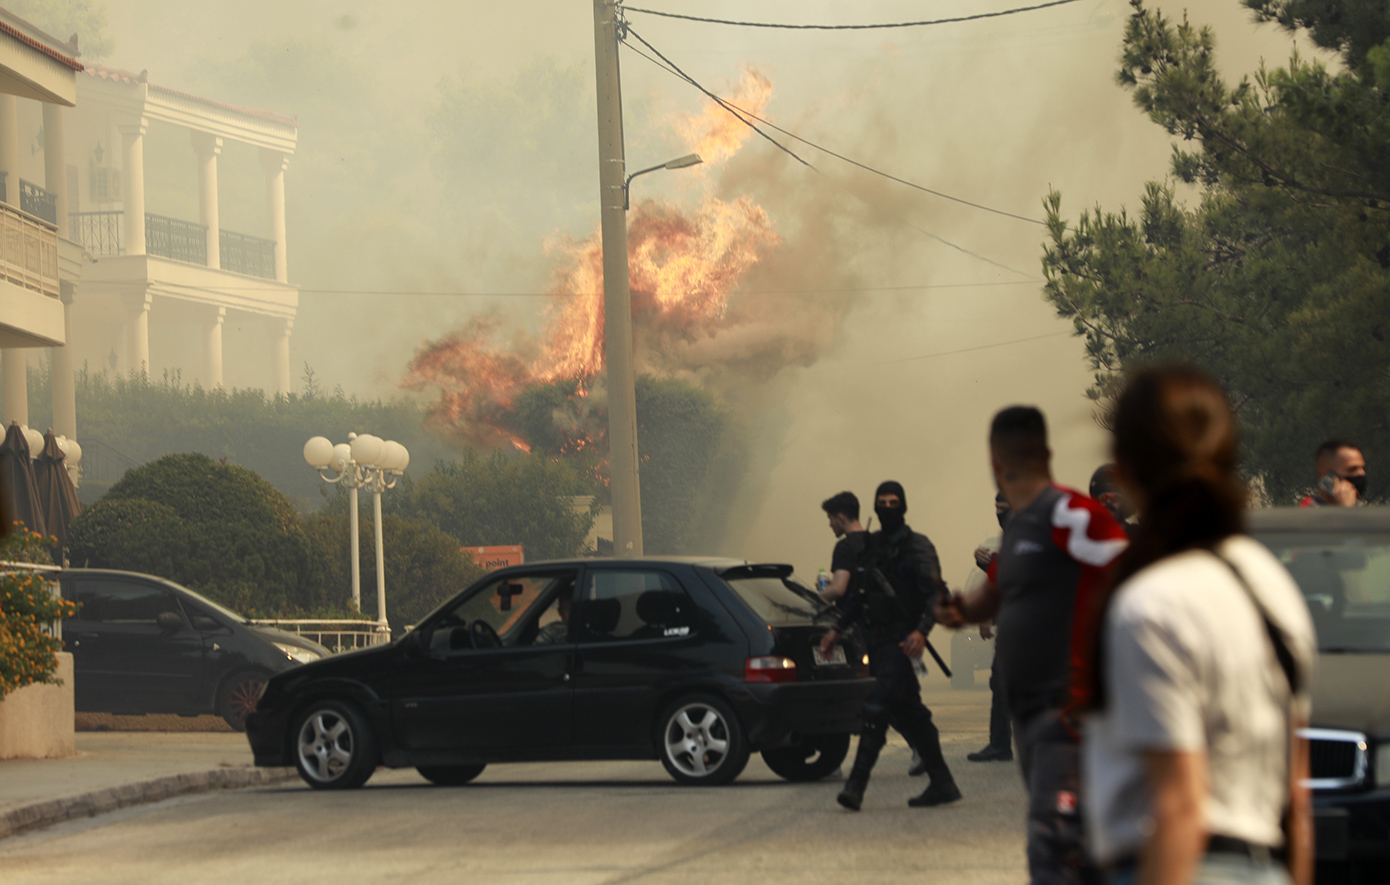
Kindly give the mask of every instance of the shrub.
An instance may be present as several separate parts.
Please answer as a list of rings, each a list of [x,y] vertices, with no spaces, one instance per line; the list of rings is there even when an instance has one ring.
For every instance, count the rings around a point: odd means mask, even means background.
[[[251,471],[195,454],[170,455],[129,471],[100,502],[75,519],[68,537],[73,564],[150,573],[183,584],[249,616],[288,616],[322,608],[326,600],[320,558],[304,531],[295,509],[283,495]]]
[[[0,572],[0,701],[11,692],[30,684],[60,682],[55,676],[57,654],[62,648],[62,641],[47,632],[48,624],[74,615],[77,606],[56,596],[53,585],[38,573],[22,571]],[[26,530],[18,530],[0,542],[0,560],[9,561],[36,562],[38,558],[47,558],[45,546],[54,540]]]

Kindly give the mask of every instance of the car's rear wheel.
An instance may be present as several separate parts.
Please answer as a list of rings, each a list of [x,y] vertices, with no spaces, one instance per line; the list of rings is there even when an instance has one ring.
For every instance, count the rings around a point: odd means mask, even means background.
[[[269,675],[262,671],[241,671],[234,674],[225,680],[219,689],[216,704],[216,712],[236,731],[245,731],[245,717],[254,710]]]
[[[418,766],[417,771],[426,779],[439,786],[460,786],[471,782],[479,776],[485,768],[484,763],[474,765],[438,766]]]
[[[699,694],[684,697],[669,706],[661,715],[658,736],[658,749],[666,770],[679,784],[718,785],[733,781],[748,763],[749,749],[741,724],[728,704],[714,695]]]
[[[850,738],[848,733],[805,735],[792,745],[762,751],[762,759],[774,773],[789,781],[812,781],[824,778],[840,767],[848,753]]]
[[[294,760],[301,778],[312,787],[318,789],[350,789],[360,787],[370,778],[378,763],[377,742],[369,722],[360,709],[351,703],[335,700],[324,700],[313,703],[296,719]]]

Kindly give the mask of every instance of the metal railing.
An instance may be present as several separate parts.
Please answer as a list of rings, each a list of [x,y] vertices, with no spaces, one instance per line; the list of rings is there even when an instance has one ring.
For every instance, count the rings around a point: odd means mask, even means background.
[[[147,213],[145,217],[146,243],[147,254],[183,261],[194,264],[207,265],[207,227],[201,224]]]
[[[267,619],[254,619],[252,623],[284,630],[319,643],[335,653],[389,643],[391,639],[389,631],[379,630],[375,621],[343,620]]]
[[[118,211],[94,211],[69,213],[69,238],[80,245],[89,253],[94,256],[118,255],[122,253],[122,238],[123,212]]]
[[[57,224],[57,195],[51,191],[25,180],[20,179],[20,207],[22,211],[55,225]]]
[[[276,278],[276,244],[274,240],[255,237],[227,230],[220,230],[219,244],[222,269],[244,274],[272,280]]]
[[[0,204],[0,276],[15,284],[54,298],[59,297],[58,265],[58,240],[56,228],[30,216],[6,204]]]
[[[140,466],[144,462],[135,458],[95,437],[83,437],[82,441],[83,455],[81,464],[84,478],[97,482],[113,483],[121,478],[127,470]]]

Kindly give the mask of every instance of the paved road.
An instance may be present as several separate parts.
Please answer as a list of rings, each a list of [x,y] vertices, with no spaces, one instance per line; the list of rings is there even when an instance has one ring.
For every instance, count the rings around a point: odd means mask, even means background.
[[[790,785],[771,774],[756,757],[736,784],[720,788],[679,788],[654,761],[491,766],[475,784],[461,788],[433,788],[412,771],[379,771],[363,790],[345,794],[317,792],[297,785],[202,795],[115,813],[0,842],[0,863],[6,885],[92,881],[107,883],[303,883],[337,879],[358,882],[450,882],[472,876],[489,883],[606,883],[773,882],[886,883],[923,875],[940,885],[1014,883],[1024,880],[1021,822],[1023,792],[1014,765],[965,763],[963,754],[983,744],[987,693],[935,691],[931,693],[966,800],[944,809],[910,810],[904,802],[923,787],[922,780],[907,778],[908,749],[899,742],[889,744],[860,814],[845,813],[832,801],[840,781]]]

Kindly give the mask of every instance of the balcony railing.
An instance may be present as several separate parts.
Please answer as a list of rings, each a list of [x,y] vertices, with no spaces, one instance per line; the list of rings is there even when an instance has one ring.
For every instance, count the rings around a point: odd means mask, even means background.
[[[194,264],[207,265],[207,229],[205,225],[147,213],[145,217],[147,254],[183,261]]]
[[[226,230],[221,230],[219,244],[222,269],[272,280],[276,278],[276,242],[272,240],[254,237]]]
[[[12,283],[54,298],[59,297],[58,264],[58,240],[55,228],[5,204],[0,204],[0,276]]]
[[[89,253],[94,256],[118,255],[122,253],[122,226],[123,213],[118,211],[69,212],[69,234],[72,241],[80,244]]]
[[[207,266],[206,244],[207,230],[204,225],[151,214],[146,214],[146,249],[148,254]],[[228,230],[220,230],[219,243],[222,269],[272,280],[276,278],[275,241],[251,236]],[[69,213],[70,238],[94,256],[125,254],[122,239],[123,214],[120,210]],[[4,187],[0,187],[1,201]]]
[[[57,198],[56,194],[25,180],[20,179],[20,207],[22,211],[56,225],[57,221]]]

